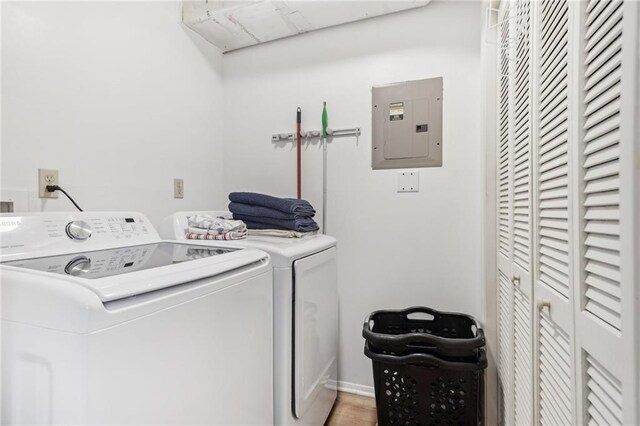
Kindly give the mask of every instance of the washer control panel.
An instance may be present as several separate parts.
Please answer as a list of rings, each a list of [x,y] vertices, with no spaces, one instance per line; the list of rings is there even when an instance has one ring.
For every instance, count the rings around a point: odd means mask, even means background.
[[[120,247],[116,248],[60,255],[40,257],[29,259],[21,259],[3,263],[7,265],[52,273],[92,279],[123,274],[131,272],[173,265],[180,263],[227,254],[237,250],[230,248],[201,246],[192,244],[171,242],[160,242],[151,244]]]
[[[0,215],[0,261],[5,261],[31,257],[36,252],[50,252],[67,253],[157,242],[160,238],[145,216],[139,213],[107,212],[79,212],[77,213],[56,213],[4,214]]]

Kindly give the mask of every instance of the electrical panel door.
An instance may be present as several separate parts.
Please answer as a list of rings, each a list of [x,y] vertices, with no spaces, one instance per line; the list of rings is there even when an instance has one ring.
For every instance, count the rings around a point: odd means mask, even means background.
[[[398,83],[382,86],[373,87],[372,92],[373,105],[372,106],[373,124],[372,169],[378,169],[429,167],[442,166],[442,115],[443,81],[440,77],[428,79]]]

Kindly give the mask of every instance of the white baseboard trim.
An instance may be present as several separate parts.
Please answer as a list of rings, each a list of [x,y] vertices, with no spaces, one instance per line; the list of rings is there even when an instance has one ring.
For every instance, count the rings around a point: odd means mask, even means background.
[[[338,391],[343,392],[364,396],[371,397],[375,397],[374,387],[341,381],[338,381]]]

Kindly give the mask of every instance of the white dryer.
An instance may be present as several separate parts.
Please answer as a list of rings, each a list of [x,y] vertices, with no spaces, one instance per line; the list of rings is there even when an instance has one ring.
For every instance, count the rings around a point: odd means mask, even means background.
[[[274,412],[276,425],[323,425],[331,410],[337,394],[338,332],[338,311],[336,245],[335,237],[318,235],[299,239],[249,236],[246,240],[224,241],[233,245],[257,248],[266,252],[271,256],[274,278]],[[197,214],[220,216],[228,216],[229,212],[221,211],[178,212],[164,219],[158,230],[162,238],[185,241],[188,217]],[[220,245],[223,241],[210,241],[214,245]]]
[[[223,247],[186,242],[163,242],[145,217],[137,213],[84,213],[48,213],[0,216],[0,271],[2,291],[2,424],[151,424],[264,425],[273,423],[272,388],[272,271],[267,253],[254,249]]]

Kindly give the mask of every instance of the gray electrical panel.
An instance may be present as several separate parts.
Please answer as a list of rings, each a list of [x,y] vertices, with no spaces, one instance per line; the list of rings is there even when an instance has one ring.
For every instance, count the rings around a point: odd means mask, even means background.
[[[409,168],[442,166],[442,122],[443,79],[440,77],[372,87],[372,169],[382,169]]]

